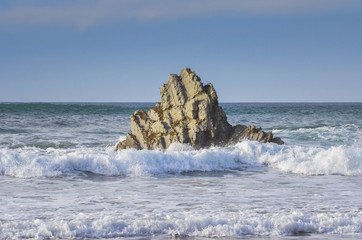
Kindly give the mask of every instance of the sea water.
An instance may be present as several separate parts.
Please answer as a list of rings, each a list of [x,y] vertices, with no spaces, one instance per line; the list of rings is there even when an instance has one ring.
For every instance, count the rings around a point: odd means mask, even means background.
[[[250,141],[243,141],[228,147],[213,147],[197,151],[188,145],[174,144],[164,152],[157,150],[130,150],[115,151],[115,144],[124,138],[130,127],[129,115],[138,109],[148,109],[155,103],[0,103],[0,239],[73,239],[118,238],[133,239],[204,239],[208,238],[237,239],[251,238],[260,239],[284,238],[289,239],[317,239],[362,238],[362,103],[227,103],[221,104],[231,124],[255,125],[280,137],[285,141],[285,145],[266,144]]]

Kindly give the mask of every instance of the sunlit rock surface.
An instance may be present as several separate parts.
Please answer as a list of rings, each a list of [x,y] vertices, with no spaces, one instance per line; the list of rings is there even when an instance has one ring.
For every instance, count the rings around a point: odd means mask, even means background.
[[[285,144],[280,138],[276,137],[270,132],[266,133],[261,128],[257,128],[252,125],[248,127],[241,125],[232,126],[227,122],[227,118],[225,113],[219,105],[216,91],[211,83],[204,85],[199,77],[188,68],[184,68],[179,76],[175,74],[170,74],[168,82],[161,86],[160,92],[163,99],[147,112],[143,110],[136,111],[131,117],[131,131],[127,135],[125,140],[117,144],[117,149],[135,148],[136,149],[167,149],[172,143],[177,142],[188,144],[196,148],[201,148],[208,147],[212,145],[222,146],[231,145],[243,140],[252,140],[262,142],[260,143],[273,142],[279,144]]]

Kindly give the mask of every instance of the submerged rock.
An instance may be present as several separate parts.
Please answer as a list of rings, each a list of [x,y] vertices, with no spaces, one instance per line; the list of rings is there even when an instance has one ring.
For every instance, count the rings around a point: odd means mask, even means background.
[[[131,117],[131,132],[128,133],[125,140],[117,144],[117,149],[135,148],[136,149],[166,149],[174,142],[189,144],[196,148],[201,148],[208,147],[212,145],[224,146],[234,144],[245,139],[257,141],[264,143],[269,142],[273,142],[279,144],[285,144],[279,137],[274,138],[271,132],[266,133],[260,128],[256,128],[252,125],[248,127],[241,125],[231,126],[227,121],[226,115],[218,103],[218,98],[215,89],[211,83],[204,85],[199,77],[188,68],[184,68],[179,76],[175,74],[170,74],[168,82],[162,86],[160,90],[162,99],[160,103],[156,103],[155,107],[149,109],[147,113],[143,110],[136,111]]]

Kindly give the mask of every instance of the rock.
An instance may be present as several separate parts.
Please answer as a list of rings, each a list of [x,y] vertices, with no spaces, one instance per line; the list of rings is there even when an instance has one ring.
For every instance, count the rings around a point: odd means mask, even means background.
[[[231,135],[228,141],[227,145],[231,145],[243,140],[247,139],[248,140],[258,141],[262,143],[272,142],[281,145],[285,143],[278,137],[274,138],[272,133],[270,132],[264,132],[261,128],[257,128],[256,129],[254,125],[251,125],[248,127],[244,125],[237,125],[233,127],[233,130]]]
[[[122,141],[117,144],[117,149],[135,148],[136,149],[167,149],[172,143],[176,142],[189,144],[196,148],[202,148],[214,145],[222,146],[231,145],[246,139],[264,143],[269,142],[273,142],[279,144],[285,144],[280,138],[274,138],[271,132],[266,133],[260,128],[256,128],[252,125],[248,127],[241,125],[231,126],[227,121],[226,115],[218,103],[218,98],[215,89],[211,83],[204,85],[199,77],[188,68],[184,68],[179,76],[175,74],[170,74],[168,82],[160,87],[160,91],[162,100],[153,107],[147,113],[143,110],[136,111],[131,117],[131,132],[127,134],[126,140]]]

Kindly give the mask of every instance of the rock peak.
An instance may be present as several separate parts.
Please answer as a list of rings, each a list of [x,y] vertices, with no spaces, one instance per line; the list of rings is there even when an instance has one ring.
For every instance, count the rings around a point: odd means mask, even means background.
[[[131,116],[131,132],[127,134],[126,140],[117,144],[117,149],[133,148],[140,149],[166,149],[174,142],[190,144],[197,148],[208,147],[212,145],[230,145],[244,139],[255,140],[261,142],[274,142],[283,145],[283,141],[279,138],[273,138],[272,132],[266,133],[259,128],[252,126],[247,127],[242,125],[238,125],[233,127],[228,123],[226,115],[222,109],[218,104],[218,99],[216,91],[211,83],[204,85],[199,77],[189,68],[184,68],[179,75],[170,73],[168,82],[162,85],[160,89],[161,97],[161,103],[157,103],[155,107],[149,109],[147,113],[143,110],[137,111]]]
[[[181,77],[182,77],[186,75],[195,74],[195,72],[192,72],[190,68],[185,68],[181,70],[181,75],[180,73]]]
[[[189,101],[193,99],[197,98],[198,95],[205,93],[203,84],[200,78],[193,72],[188,68],[184,68],[181,72],[180,76],[174,74],[170,74],[168,82],[161,86],[160,91],[162,100],[161,101],[161,106],[163,110],[169,109],[170,107],[177,106],[183,106]]]

